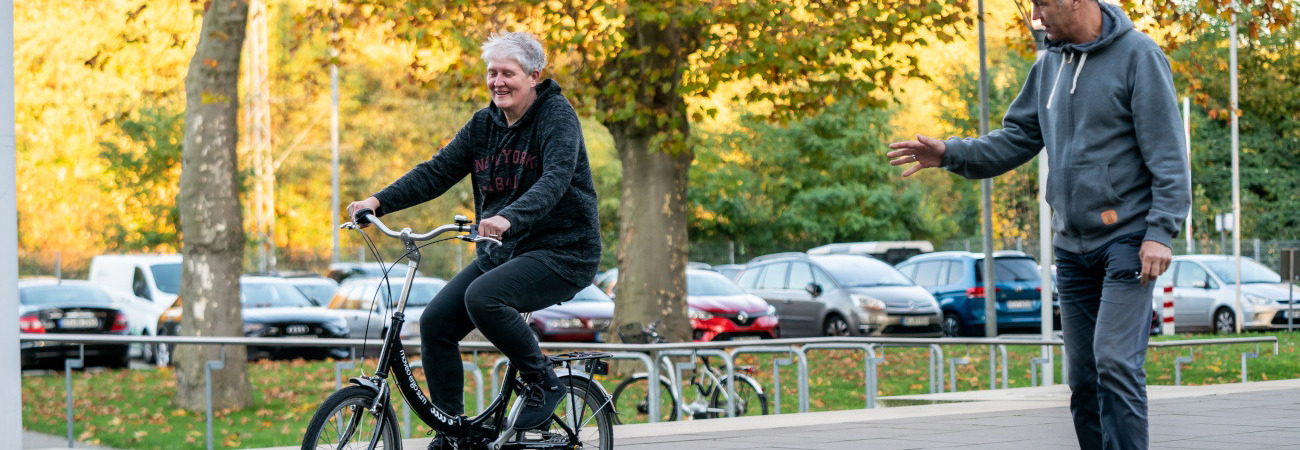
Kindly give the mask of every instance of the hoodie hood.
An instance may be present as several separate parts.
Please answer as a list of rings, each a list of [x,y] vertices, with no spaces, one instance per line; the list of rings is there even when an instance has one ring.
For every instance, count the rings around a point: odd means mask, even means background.
[[[533,88],[536,90],[537,96],[523,116],[513,125],[509,124],[502,110],[497,107],[495,103],[489,102],[488,111],[491,118],[497,126],[509,128],[520,127],[533,121],[537,114],[540,105],[544,104],[546,100],[561,93],[561,88],[554,80],[549,78],[544,80]]]
[[[1062,41],[1046,41],[1047,50],[1056,53],[1090,53],[1098,51],[1107,47],[1127,32],[1134,29],[1134,25],[1121,8],[1105,2],[1099,1],[1102,17],[1102,30],[1098,39],[1090,42],[1079,44]]]

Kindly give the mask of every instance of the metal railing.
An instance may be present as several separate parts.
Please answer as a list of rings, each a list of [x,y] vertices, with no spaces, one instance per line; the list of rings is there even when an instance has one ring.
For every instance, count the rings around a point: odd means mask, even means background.
[[[932,393],[942,393],[944,389],[944,360],[941,346],[988,346],[992,356],[998,350],[997,365],[1001,367],[1003,389],[1007,388],[1008,360],[1006,346],[1064,346],[1061,339],[1001,338],[898,338],[876,337],[824,337],[826,338],[776,339],[754,342],[702,342],[647,344],[561,343],[540,343],[543,350],[581,349],[614,353],[614,359],[639,360],[646,368],[651,380],[658,380],[660,373],[657,361],[668,356],[693,356],[705,354],[722,358],[727,380],[731,381],[735,373],[735,356],[747,353],[790,353],[798,357],[799,412],[808,412],[809,350],[844,349],[859,349],[865,352],[864,388],[866,396],[865,408],[874,408],[878,383],[877,367],[886,360],[875,349],[887,346],[926,347],[930,356],[928,366]],[[222,361],[207,361],[204,367],[209,384],[212,371],[224,368],[224,345],[235,345],[267,347],[348,347],[354,350],[381,346],[383,342],[377,339],[316,339],[194,336],[142,336],[22,333],[20,342],[54,342],[70,344],[131,344],[222,345]],[[1149,348],[1156,348],[1253,343],[1273,343],[1275,356],[1280,351],[1276,336],[1150,342]],[[477,367],[476,363],[464,362],[464,369],[474,375],[480,409],[483,403],[485,384]],[[482,341],[462,341],[459,346],[462,352],[496,351],[495,345]],[[69,445],[73,423],[71,378],[67,381]],[[354,359],[336,364],[336,384],[341,384],[341,370],[355,368]],[[658,422],[658,402],[648,402],[648,422]],[[211,449],[211,387],[207,394],[208,445]],[[731,416],[734,412],[734,386],[729,381],[725,385],[729,392],[727,410]],[[1258,356],[1258,352],[1244,353],[1242,359],[1242,379],[1247,380],[1247,360]],[[659,383],[649,382],[647,395],[658,398]],[[500,385],[495,366],[491,372],[491,388],[494,392]],[[79,368],[81,359],[69,359],[65,363],[65,369]],[[402,341],[406,348],[418,348],[419,341]],[[969,360],[955,357],[949,364],[968,364]],[[778,375],[772,390],[780,392]],[[1180,371],[1182,362],[1190,362],[1190,358],[1175,365],[1176,371]],[[992,377],[994,363],[990,357],[990,373]],[[956,391],[956,382],[952,380],[952,390]],[[991,380],[990,388],[996,386],[996,380]]]

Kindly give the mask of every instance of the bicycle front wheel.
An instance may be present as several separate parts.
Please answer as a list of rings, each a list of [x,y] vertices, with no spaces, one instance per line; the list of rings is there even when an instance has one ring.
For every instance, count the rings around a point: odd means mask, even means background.
[[[732,378],[736,395],[735,399],[736,417],[751,415],[767,415],[769,411],[768,400],[761,387],[753,379],[737,375]],[[710,410],[720,410],[723,412],[712,417],[726,417],[727,399],[725,381],[722,385],[714,387],[710,402]]]
[[[592,381],[582,378],[564,377],[560,381],[570,390],[557,407],[552,420],[541,429],[521,431],[514,445],[507,445],[503,448],[516,448],[597,449],[604,450],[613,448],[613,437],[612,426],[615,419],[611,400],[603,394],[603,390],[591,385]]]
[[[613,398],[620,415],[617,419],[617,424],[634,423],[649,423],[648,385],[648,375],[636,375],[621,382],[615,389],[613,393]],[[661,377],[659,383],[658,422],[667,422],[677,420],[677,400],[670,384],[666,379]]]
[[[370,412],[369,408],[374,404],[376,393],[370,389],[358,386],[350,386],[339,390],[331,395],[320,405],[310,421],[302,443],[302,450],[329,449],[333,450],[352,449],[400,449],[400,433],[391,404],[387,405],[379,416]]]

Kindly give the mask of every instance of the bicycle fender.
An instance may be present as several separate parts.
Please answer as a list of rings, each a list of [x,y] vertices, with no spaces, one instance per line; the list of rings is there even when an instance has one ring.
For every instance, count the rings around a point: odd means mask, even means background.
[[[368,389],[372,391],[376,394],[378,394],[380,390],[378,385],[377,385],[370,380],[366,378],[358,377],[353,377],[348,379],[351,385],[363,387]]]
[[[734,375],[738,380],[742,380],[749,383],[753,386],[757,387],[758,393],[761,395],[765,393],[765,390],[762,384],[758,383],[755,379],[747,375],[738,373]]]

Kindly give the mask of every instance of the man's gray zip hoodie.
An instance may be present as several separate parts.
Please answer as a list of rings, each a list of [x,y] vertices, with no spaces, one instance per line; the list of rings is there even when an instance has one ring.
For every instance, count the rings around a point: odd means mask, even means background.
[[[1053,210],[1054,245],[1077,254],[1091,251],[1120,236],[1145,230],[1145,239],[1170,246],[1190,208],[1190,180],[1184,135],[1167,58],[1151,38],[1133,29],[1133,23],[1119,7],[1099,1],[1103,17],[1102,34],[1097,40],[1083,44],[1047,41],[1048,52],[1032,67],[1024,86],[1004,117],[1003,128],[980,138],[948,139],[941,166],[959,175],[972,179],[994,177],[1031,160],[1045,145],[1049,164],[1046,198]]]

